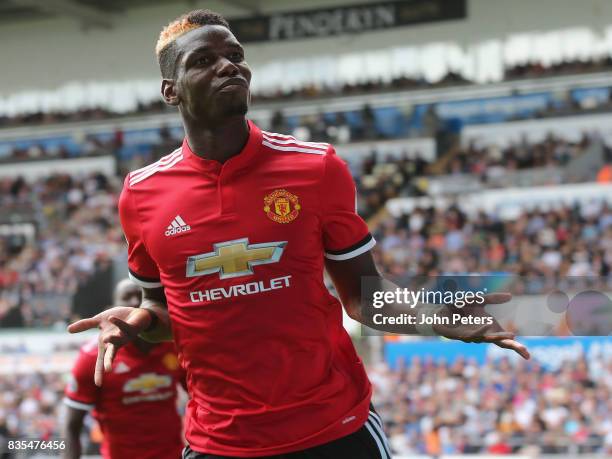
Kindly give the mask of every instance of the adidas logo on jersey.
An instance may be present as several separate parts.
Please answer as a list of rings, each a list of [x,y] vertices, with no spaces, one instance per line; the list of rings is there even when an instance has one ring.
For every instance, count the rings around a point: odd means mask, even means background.
[[[165,233],[166,236],[170,236],[189,231],[191,230],[191,227],[185,223],[185,222],[178,214],[172,221],[170,225],[169,224]]]

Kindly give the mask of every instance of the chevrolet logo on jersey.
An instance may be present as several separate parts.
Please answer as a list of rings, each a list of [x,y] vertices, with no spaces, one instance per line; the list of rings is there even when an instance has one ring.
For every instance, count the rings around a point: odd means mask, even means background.
[[[218,272],[220,279],[232,278],[254,274],[253,266],[279,262],[287,241],[253,244],[249,244],[248,237],[235,240],[213,244],[214,251],[189,257],[187,261],[186,277],[193,277],[211,274]]]
[[[132,392],[136,391],[145,392],[150,392],[162,388],[169,387],[172,383],[172,377],[165,375],[161,375],[154,373],[145,373],[138,377],[128,380],[124,385],[123,392]]]

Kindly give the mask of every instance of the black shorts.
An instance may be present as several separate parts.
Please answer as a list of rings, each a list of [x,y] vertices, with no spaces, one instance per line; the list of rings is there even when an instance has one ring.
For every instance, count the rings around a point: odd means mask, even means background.
[[[328,443],[300,451],[273,456],[259,457],[261,459],[392,459],[390,448],[383,430],[381,418],[371,407],[369,417],[365,424],[356,432]],[[221,456],[193,451],[188,445],[183,451],[182,459],[236,459],[228,456]]]

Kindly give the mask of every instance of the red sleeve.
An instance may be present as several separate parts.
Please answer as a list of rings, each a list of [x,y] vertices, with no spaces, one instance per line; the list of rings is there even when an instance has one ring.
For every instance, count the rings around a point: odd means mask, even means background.
[[[161,287],[159,271],[156,264],[149,254],[147,250],[141,234],[140,223],[134,201],[134,197],[131,191],[130,192],[127,176],[119,201],[119,214],[121,223],[128,245],[128,266],[130,279],[140,286],[146,288],[152,288]]]
[[[98,397],[99,389],[94,382],[94,374],[96,359],[96,352],[92,353],[81,350],[70,375],[70,378],[65,389],[65,404],[73,408],[87,411],[94,408],[96,402]]]
[[[325,170],[322,185],[322,202],[323,214],[322,218],[323,240],[326,258],[333,260],[346,260],[357,256],[369,250],[375,245],[375,241],[369,231],[367,224],[356,212],[356,191],[355,184],[348,168],[344,161],[335,152],[332,146],[325,157]]]

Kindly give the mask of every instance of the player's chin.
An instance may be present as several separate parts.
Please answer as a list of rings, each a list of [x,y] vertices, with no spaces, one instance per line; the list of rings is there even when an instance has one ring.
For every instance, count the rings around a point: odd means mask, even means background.
[[[232,116],[245,115],[248,111],[248,102],[247,98],[243,99],[232,98],[231,100],[228,100],[219,104],[219,110],[221,115],[225,117]]]

